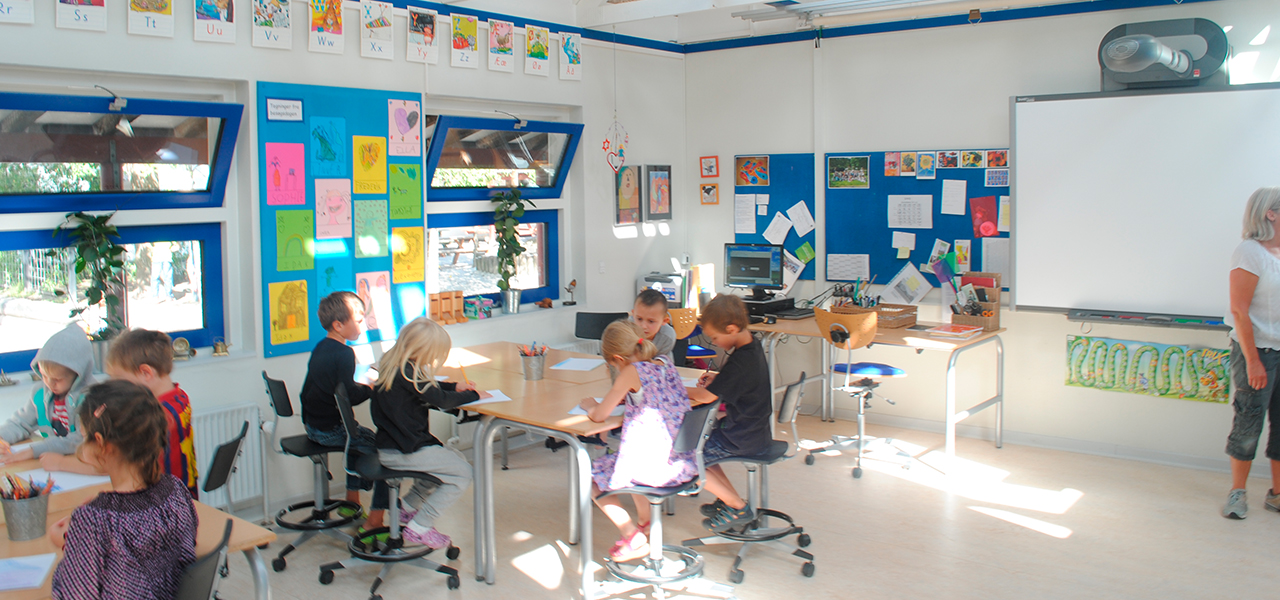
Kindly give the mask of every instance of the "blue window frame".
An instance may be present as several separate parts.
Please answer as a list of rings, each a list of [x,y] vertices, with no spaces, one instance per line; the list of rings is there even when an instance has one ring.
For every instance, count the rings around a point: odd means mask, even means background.
[[[202,241],[201,264],[203,319],[204,328],[169,332],[170,337],[185,337],[193,347],[210,347],[215,338],[223,338],[225,333],[223,279],[222,226],[219,222],[191,224],[119,227],[120,244],[136,244],[161,241]],[[65,233],[59,238],[52,237],[49,230],[0,232],[0,251],[44,249],[68,246],[69,241]],[[38,349],[0,353],[0,368],[8,372],[27,371]],[[37,340],[32,342],[39,347],[45,340]]]
[[[475,200],[488,200],[494,189],[511,187],[511,183],[465,186],[436,187],[437,169],[499,173],[518,179],[523,197],[531,199],[560,198],[583,128],[583,124],[448,116],[440,116],[436,123],[426,161],[425,180],[429,185],[428,201]],[[537,145],[531,149],[526,140],[535,141]]]
[[[217,132],[205,131],[210,147],[202,149],[207,153],[209,170],[206,190],[185,192],[133,191],[112,191],[0,194],[0,213],[59,212],[205,207],[222,206],[233,154],[243,112],[242,104],[135,99],[128,99],[125,106],[117,110],[111,108],[116,99],[107,97],[11,93],[0,93],[0,112],[11,114],[26,111],[25,123],[39,123],[43,113],[54,113],[63,116],[86,115],[91,119],[97,116],[128,116],[140,129],[146,121],[161,121],[168,117],[189,117],[220,119]],[[66,138],[79,138],[79,143],[96,139],[110,142],[110,162],[116,162],[116,144],[105,135],[116,135],[111,131],[89,134],[64,133],[60,142],[45,134],[12,134],[17,135],[39,135],[36,145],[53,145],[44,152],[72,151],[77,146]],[[153,144],[145,147],[147,152],[156,152],[161,158],[160,165],[175,153],[169,148],[155,148]],[[133,138],[133,128],[118,124],[113,127],[128,137]],[[98,155],[108,150],[103,147],[95,150]]]
[[[558,231],[559,227],[559,210],[530,210],[521,219],[521,223],[540,223],[544,225],[545,237],[544,249],[545,253],[545,286],[522,290],[521,303],[535,302],[548,298],[559,298],[559,268],[560,264]],[[453,227],[484,226],[493,224],[493,212],[482,212],[480,213],[457,213],[433,214],[428,216],[427,229]],[[498,302],[501,296],[500,292],[482,295]]]

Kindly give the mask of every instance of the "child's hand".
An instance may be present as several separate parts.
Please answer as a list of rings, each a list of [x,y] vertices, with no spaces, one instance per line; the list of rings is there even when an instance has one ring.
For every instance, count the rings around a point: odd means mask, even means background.
[[[8,443],[1,439],[0,440],[0,463],[3,463],[6,458],[11,454],[11,447]]]
[[[469,382],[465,382],[457,383],[455,390],[458,391],[475,391],[476,387],[474,382]]]
[[[42,468],[46,471],[59,471],[64,470],[63,466],[64,456],[53,452],[47,452],[38,457]]]
[[[581,400],[578,406],[585,411],[589,412],[598,405],[594,398],[588,397]]]
[[[480,391],[476,393],[478,393],[479,399],[488,399],[494,397],[489,392],[485,391]],[[473,389],[475,384],[472,384]]]
[[[716,377],[718,373],[709,371],[703,373],[699,378],[697,383],[697,387],[704,388],[708,386]]]
[[[47,531],[51,542],[58,550],[62,550],[65,544],[65,536],[69,526],[70,514],[50,525]]]
[[[31,449],[28,448],[15,453],[11,452],[6,455],[0,457],[0,463],[5,464],[12,464],[33,459],[34,455]]]

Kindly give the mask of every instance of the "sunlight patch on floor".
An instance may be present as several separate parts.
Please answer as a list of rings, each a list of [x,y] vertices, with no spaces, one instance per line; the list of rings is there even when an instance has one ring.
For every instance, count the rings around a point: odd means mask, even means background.
[[[1073,533],[1071,529],[1026,516],[995,508],[970,506],[971,510],[1047,535],[1060,539],[1065,539]]]

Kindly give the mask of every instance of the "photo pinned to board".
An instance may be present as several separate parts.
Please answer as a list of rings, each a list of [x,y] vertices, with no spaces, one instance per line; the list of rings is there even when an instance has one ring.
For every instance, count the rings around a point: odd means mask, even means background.
[[[1009,187],[1009,169],[986,169],[985,174],[985,185],[988,187]]]
[[[645,211],[645,221],[672,220],[671,185],[670,165],[646,166],[646,195],[647,199]]]
[[[970,151],[961,151],[961,167],[966,168],[985,168],[985,153],[982,151]]]
[[[719,177],[718,168],[718,156],[705,156],[700,158],[700,173],[702,178]]]
[[[960,155],[960,151],[939,151],[937,156],[938,162],[938,168],[955,168],[959,167]]]
[[[900,160],[900,152],[886,152],[884,155],[884,177],[898,177]]]
[[[917,155],[918,167],[916,173],[917,179],[934,179],[936,176],[937,160],[934,152],[919,152]]]
[[[1003,168],[1008,167],[1008,149],[1001,149],[999,150],[986,150],[986,166],[989,168]]]
[[[719,197],[718,184],[707,184],[705,183],[700,185],[700,199],[702,205],[719,205]]]
[[[769,174],[769,156],[735,156],[735,186],[766,186],[770,185]]]
[[[827,161],[827,188],[833,188],[870,189],[870,156],[852,156],[836,157],[828,156]]]
[[[641,183],[642,179],[641,168],[637,166],[621,166],[618,171],[616,178],[615,213],[615,225],[623,225],[636,224],[640,222]]]
[[[899,176],[915,176],[917,167],[917,156],[916,152],[902,152],[900,155],[900,159]]]

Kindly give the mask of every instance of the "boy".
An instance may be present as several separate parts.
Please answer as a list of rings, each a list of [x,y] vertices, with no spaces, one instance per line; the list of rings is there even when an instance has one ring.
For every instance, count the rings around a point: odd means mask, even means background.
[[[705,402],[722,399],[726,414],[705,442],[703,454],[706,467],[706,488],[717,497],[717,502],[702,506],[704,526],[717,533],[745,525],[754,519],[754,511],[737,493],[718,462],[730,457],[753,457],[765,452],[773,441],[769,421],[772,410],[768,365],[761,345],[748,330],[749,318],[745,304],[738,296],[718,295],[704,308],[701,320],[703,332],[713,344],[730,353],[719,373],[706,373],[699,379],[698,388],[689,391],[691,400]]]
[[[372,394],[371,386],[354,382],[356,359],[354,350],[346,345],[347,341],[356,341],[364,331],[365,305],[356,294],[348,291],[333,292],[321,300],[318,310],[318,317],[327,334],[315,347],[309,360],[307,373],[300,395],[303,422],[309,439],[323,445],[343,447],[348,439],[337,407],[334,391],[339,383],[345,386],[350,403],[354,406],[369,400]],[[389,492],[385,482],[370,482],[348,474],[346,500],[360,505],[360,490],[373,488],[373,507],[362,529],[367,530],[383,526],[384,509],[388,508]],[[360,453],[376,455],[375,434],[369,428],[359,427],[360,439],[352,440],[351,449]],[[353,516],[347,509],[340,509],[339,514],[344,517]]]
[[[140,329],[132,329],[113,339],[106,361],[105,371],[110,378],[133,382],[149,389],[163,408],[167,423],[166,447],[163,462],[166,473],[172,474],[185,484],[193,499],[198,499],[198,474],[191,423],[191,409],[189,397],[171,378],[173,363],[172,339],[164,332]]]
[[[41,383],[33,387],[31,401],[0,427],[0,463],[12,463],[39,457],[45,470],[58,470],[55,463],[66,455],[73,455],[83,438],[79,428],[78,407],[86,389],[96,382],[92,374],[94,363],[92,347],[84,330],[73,322],[51,337],[37,353],[30,366],[41,375]],[[11,452],[9,445],[29,438],[33,440],[29,447],[17,452]],[[87,466],[78,472],[93,473]]]
[[[632,321],[639,325],[643,331],[644,337],[655,344],[658,356],[664,357],[669,365],[675,366],[673,355],[675,340],[674,330],[670,324],[667,299],[660,291],[648,288],[640,292],[635,301],[631,315]]]

